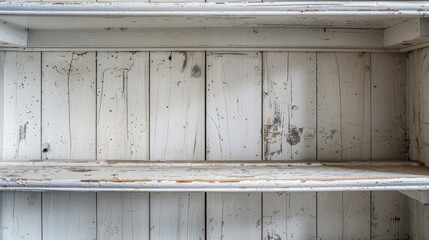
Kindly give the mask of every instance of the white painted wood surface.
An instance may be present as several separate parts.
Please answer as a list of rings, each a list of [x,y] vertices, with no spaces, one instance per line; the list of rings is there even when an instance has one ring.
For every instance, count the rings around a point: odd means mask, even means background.
[[[262,160],[261,126],[262,112],[262,59],[260,52],[236,53],[232,52],[218,53],[208,52],[207,57],[207,103],[206,116],[207,120],[206,131],[206,156],[208,160]],[[207,239],[260,239],[262,233],[261,198],[261,193],[207,193],[207,202],[206,218],[207,226]]]
[[[246,28],[233,27],[229,28],[222,28],[215,24],[206,28],[185,27],[179,28],[165,27],[157,29],[152,28],[136,29],[146,22],[136,24],[131,22],[127,25],[110,26],[110,30],[91,29],[88,23],[84,23],[88,30],[67,30],[61,29],[35,30],[29,32],[28,47],[39,48],[119,48],[157,50],[162,51],[169,50],[173,51],[192,50],[213,50],[226,49],[231,52],[231,48],[241,52],[243,48],[259,50],[277,48],[280,49],[297,48],[303,51],[310,49],[348,49],[374,51],[379,51],[383,49],[383,34],[382,30],[366,29],[359,29],[351,31],[347,29],[324,29],[282,28],[276,27],[264,28],[260,27],[250,28],[246,24]],[[71,23],[67,21],[67,26],[72,27]],[[122,29],[134,26],[134,28],[128,29]],[[151,25],[159,25],[157,22]],[[49,18],[49,22],[54,21]]]
[[[41,52],[35,52],[26,53],[22,52],[8,52],[3,54],[0,65],[2,89],[2,97],[3,109],[1,122],[3,131],[2,140],[2,161],[13,161],[29,159],[40,159],[41,155],[40,144],[41,134],[40,130],[41,126],[40,120],[41,112]],[[41,194],[36,192],[1,192],[1,239],[41,239],[42,235],[41,231],[42,227],[41,218]]]
[[[110,158],[123,159],[148,159],[149,151],[148,117],[149,81],[149,54],[145,52],[98,52],[97,57],[97,159],[106,159]],[[102,239],[147,239],[149,235],[149,197],[147,193],[100,193],[97,197],[97,238]]]
[[[264,68],[263,91],[263,140],[264,146],[263,151],[265,160],[307,160],[316,158],[316,53],[264,52],[263,61]],[[263,193],[263,239],[316,239],[316,193]]]
[[[96,159],[96,56],[95,52],[51,52],[42,54],[42,159]],[[42,210],[43,218],[43,239],[96,239],[96,193],[58,193],[48,192],[43,194]]]
[[[0,46],[19,46],[24,47],[27,45],[28,35],[28,30],[23,27],[13,25],[2,22],[0,24]]]
[[[335,159],[370,159],[370,54],[354,53],[318,53],[317,58],[318,92],[318,160]],[[370,192],[345,193],[321,192],[318,195],[317,207],[318,213],[318,239],[370,239]]]
[[[205,158],[205,52],[151,52],[150,75],[150,131],[151,147],[150,160],[200,160]],[[153,193],[150,200],[151,212],[151,239],[205,239],[205,193]]]
[[[414,160],[419,160],[423,162],[428,166],[429,163],[428,158],[428,137],[426,136],[428,132],[427,120],[429,115],[428,108],[429,98],[426,92],[429,87],[429,57],[428,59],[429,48],[426,48],[411,52],[408,56],[409,62],[408,60],[407,103],[407,112],[408,134],[410,141],[409,157]],[[429,230],[427,227],[429,223],[429,209],[428,205],[423,205],[414,199],[408,198],[409,210],[410,217],[409,224],[409,235],[411,239],[429,239]]]
[[[406,86],[406,59],[404,55],[394,54],[380,54],[375,53],[371,55],[371,143],[372,147],[371,156],[373,160],[381,160],[390,158],[403,159],[407,159],[406,126],[405,106]],[[372,197],[372,239],[406,239],[408,230],[408,218],[407,197],[398,192],[373,192]]]

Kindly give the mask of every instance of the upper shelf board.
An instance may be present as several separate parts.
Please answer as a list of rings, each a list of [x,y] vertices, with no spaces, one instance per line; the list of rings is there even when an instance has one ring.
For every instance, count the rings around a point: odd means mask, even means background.
[[[177,27],[299,27],[384,29],[417,17],[425,17],[429,12],[429,2],[372,2],[368,1],[356,2],[291,2],[269,3],[137,3],[133,2],[109,3],[19,2],[0,2],[0,20],[34,30],[64,30],[73,29],[85,30],[109,28],[144,28]]]
[[[57,160],[40,160],[32,162],[0,162],[0,190],[61,191],[189,191],[205,192],[230,191],[236,192],[257,191],[357,191],[380,190],[429,190],[429,168],[421,166],[416,162],[408,161],[380,161],[376,162],[362,161],[329,162],[325,161],[305,162],[274,161],[238,162],[214,162],[210,161],[182,162],[130,161],[79,162],[68,162]]]

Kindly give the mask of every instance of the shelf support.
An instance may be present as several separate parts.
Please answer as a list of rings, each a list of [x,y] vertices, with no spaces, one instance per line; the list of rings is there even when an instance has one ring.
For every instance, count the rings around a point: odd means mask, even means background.
[[[399,191],[405,195],[418,201],[422,204],[427,205],[429,205],[429,191]]]
[[[424,43],[429,41],[429,18],[412,18],[412,19],[405,21],[401,23],[385,29],[384,32],[384,46],[387,48],[399,48],[408,47]]]
[[[9,24],[4,22],[0,22],[0,46],[9,46],[26,47],[27,45],[27,29]]]

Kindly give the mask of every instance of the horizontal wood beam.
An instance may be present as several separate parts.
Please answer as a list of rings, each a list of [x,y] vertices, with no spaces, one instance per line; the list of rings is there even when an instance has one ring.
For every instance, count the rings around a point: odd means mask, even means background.
[[[418,201],[422,204],[427,205],[429,204],[429,191],[413,191],[410,190],[406,191],[399,191],[405,195]]]
[[[0,23],[0,46],[20,46],[25,47],[27,44],[27,30],[24,28],[16,26],[7,23],[1,22]]]
[[[159,28],[155,29],[132,29],[122,30],[118,29],[100,30],[71,30],[67,31],[59,30],[37,30],[29,32],[28,47],[33,48],[137,48],[172,50],[170,49],[205,49],[209,50],[243,48],[249,49],[290,48],[323,49],[353,49],[378,50],[383,49],[383,32],[379,30],[343,29],[264,28]]]
[[[399,24],[388,28],[384,30],[384,43],[385,47],[389,48],[408,47],[424,43],[429,41],[429,18],[414,18],[409,20],[408,20]]]

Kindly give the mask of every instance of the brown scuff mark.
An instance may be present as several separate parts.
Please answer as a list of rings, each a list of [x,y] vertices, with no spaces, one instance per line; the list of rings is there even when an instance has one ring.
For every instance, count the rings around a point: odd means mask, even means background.
[[[277,136],[282,136],[282,132],[280,130],[282,126],[282,117],[280,112],[276,111],[273,118],[272,123],[266,124],[264,126],[264,141],[266,141],[264,155],[265,153],[265,159],[269,159],[269,157],[274,155],[277,154],[281,154],[282,152],[282,141],[280,141],[280,147],[279,149],[275,151],[271,151],[270,147],[272,142],[273,143],[274,143]]]
[[[74,57],[75,53],[73,51],[71,57],[71,58],[69,66],[67,73],[67,96],[68,114],[68,121],[69,139],[69,143],[70,149],[69,154],[71,154],[72,150],[72,146],[71,125],[71,102],[70,81],[73,64]],[[70,157],[70,155],[68,156]]]

